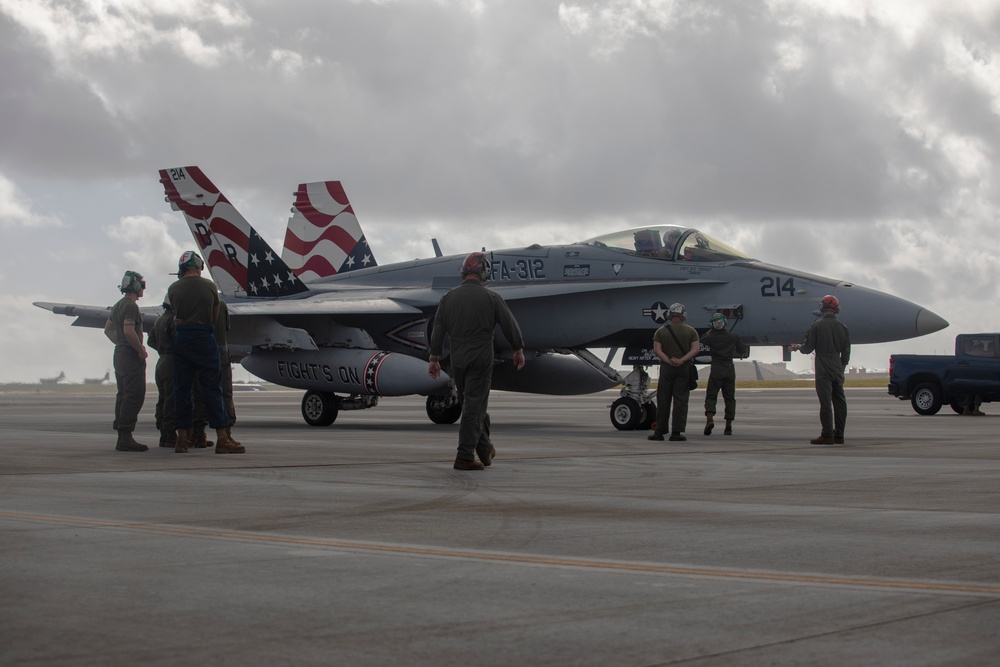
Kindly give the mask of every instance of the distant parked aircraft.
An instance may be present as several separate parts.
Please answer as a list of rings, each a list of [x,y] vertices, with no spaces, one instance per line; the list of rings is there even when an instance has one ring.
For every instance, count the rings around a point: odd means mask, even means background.
[[[64,372],[60,372],[58,376],[46,378],[40,378],[39,382],[42,384],[56,384],[60,383],[64,381],[66,377]]]

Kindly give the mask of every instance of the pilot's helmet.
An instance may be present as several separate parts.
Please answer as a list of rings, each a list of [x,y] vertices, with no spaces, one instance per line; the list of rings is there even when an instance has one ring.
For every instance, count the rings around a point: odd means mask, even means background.
[[[834,295],[827,295],[822,298],[820,306],[820,311],[830,310],[835,313],[839,313],[839,301]]]
[[[668,318],[676,316],[680,316],[682,319],[686,319],[686,309],[684,305],[680,303],[673,303],[668,310]]]
[[[145,289],[146,285],[142,275],[133,271],[126,271],[119,286],[120,291],[124,294],[129,293],[139,294]]]
[[[726,324],[726,317],[721,313],[717,312],[711,316],[710,320],[710,324],[713,329],[720,330],[725,328]]]
[[[488,280],[491,274],[490,264],[484,252],[473,252],[467,256],[461,269],[461,276],[464,278],[471,274],[477,274],[484,282]]]
[[[194,251],[185,251],[178,260],[178,274],[183,275],[189,268],[194,268],[200,271],[204,268],[204,262],[200,256]]]

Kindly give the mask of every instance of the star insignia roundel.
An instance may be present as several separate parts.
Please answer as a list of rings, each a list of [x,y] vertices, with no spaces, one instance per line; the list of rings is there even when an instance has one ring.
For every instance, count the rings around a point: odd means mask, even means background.
[[[656,324],[663,324],[667,319],[667,315],[669,308],[667,305],[661,302],[656,302],[649,308],[643,309],[643,315],[651,317]]]

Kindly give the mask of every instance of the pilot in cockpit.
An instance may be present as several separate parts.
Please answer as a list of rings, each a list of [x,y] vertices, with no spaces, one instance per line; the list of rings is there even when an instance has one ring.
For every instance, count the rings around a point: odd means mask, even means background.
[[[676,246],[682,233],[678,230],[674,229],[664,233],[663,243],[663,247],[659,254],[663,257],[668,258],[673,258]]]

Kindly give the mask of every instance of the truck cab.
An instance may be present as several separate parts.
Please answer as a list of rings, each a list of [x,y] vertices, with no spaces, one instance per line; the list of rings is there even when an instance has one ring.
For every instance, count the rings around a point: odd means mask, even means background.
[[[984,403],[1000,400],[1000,333],[978,333],[956,335],[955,355],[894,355],[890,356],[888,393],[902,400],[910,399],[914,411],[922,415],[932,415],[937,413],[944,404],[950,405],[954,411],[961,414],[968,398],[977,397]]]

